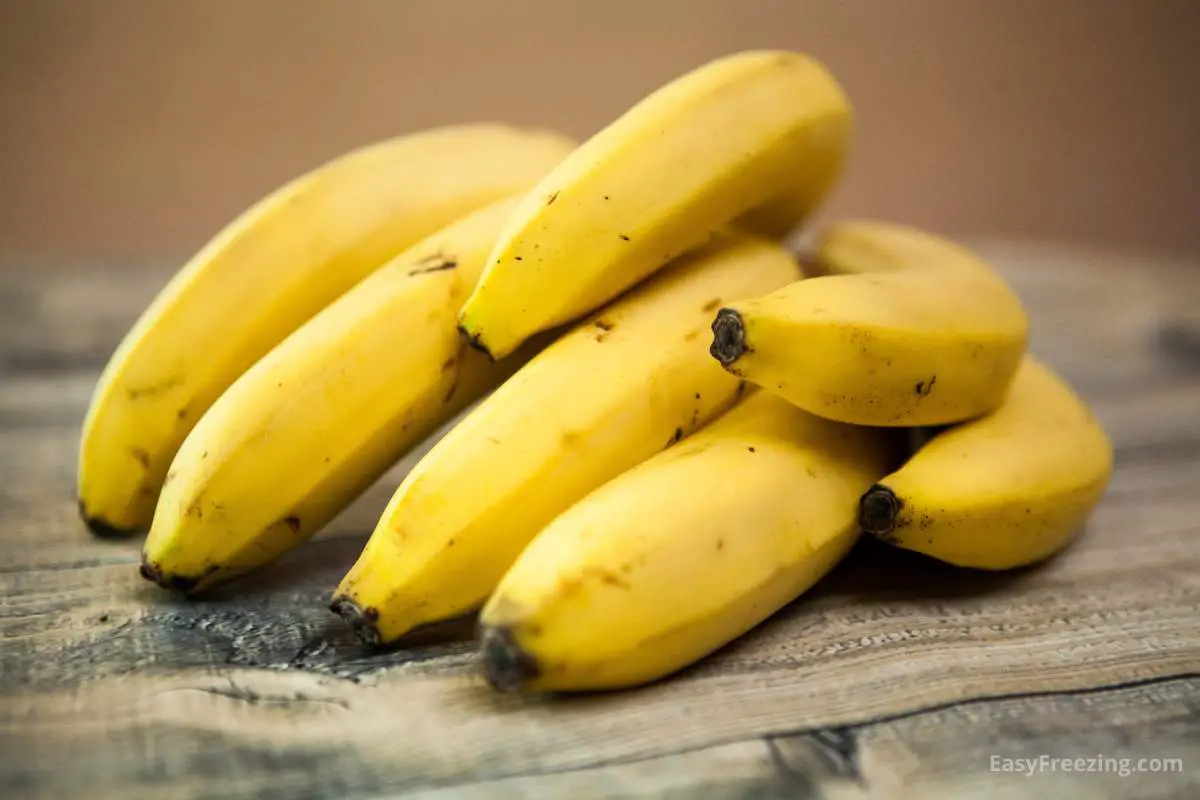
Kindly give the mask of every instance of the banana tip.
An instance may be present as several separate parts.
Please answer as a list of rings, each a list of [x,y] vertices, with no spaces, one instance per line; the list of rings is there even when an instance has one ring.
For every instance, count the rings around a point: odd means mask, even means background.
[[[167,572],[159,564],[144,557],[138,571],[141,577],[165,589],[179,592],[186,595],[192,592],[210,575],[217,570],[217,566],[213,565],[200,575],[188,576]]]
[[[745,328],[740,314],[735,310],[728,308],[722,308],[718,312],[711,326],[713,334],[713,341],[710,347],[710,354],[724,366],[727,367],[736,361],[749,350],[745,342]]]
[[[492,687],[500,692],[511,693],[519,691],[530,681],[537,677],[540,671],[536,660],[518,645],[510,627],[482,625],[480,632],[480,649],[482,665],[485,676]]]
[[[330,610],[342,618],[353,630],[356,636],[365,647],[376,648],[381,645],[382,639],[377,626],[379,615],[378,610],[372,607],[363,608],[353,601],[347,598],[335,598],[330,606]]]
[[[482,334],[479,332],[472,333],[464,324],[460,323],[457,327],[459,332],[464,336],[470,347],[482,353],[491,361],[496,361],[496,358],[488,347],[481,339]]]
[[[891,489],[881,484],[875,484],[860,498],[859,515],[859,523],[863,531],[879,538],[886,540],[895,529],[902,504]]]
[[[126,538],[137,532],[133,529],[123,528],[112,524],[101,517],[89,513],[83,501],[81,499],[78,503],[79,514],[85,525],[95,537],[108,540],[121,539]]]

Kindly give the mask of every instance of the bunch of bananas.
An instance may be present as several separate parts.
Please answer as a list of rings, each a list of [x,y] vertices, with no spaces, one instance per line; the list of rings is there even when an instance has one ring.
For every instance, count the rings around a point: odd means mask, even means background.
[[[1081,401],[1047,367],[1025,354],[1028,324],[1019,300],[980,258],[950,241],[883,222],[845,222],[828,226],[805,269],[777,240],[810,216],[841,171],[852,133],[852,109],[835,79],[813,59],[788,52],[747,52],[715,61],[659,89],[579,147],[556,134],[490,125],[445,128],[392,140],[346,155],[281,188],[236,219],[185,266],[137,322],[102,375],[85,423],[79,465],[80,512],[95,534],[109,536],[148,528],[141,575],[167,588],[191,594],[269,563],[316,532],[409,450],[473,402],[483,398],[406,476],[331,604],[369,645],[392,644],[414,629],[481,609],[481,661],[489,681],[501,691],[622,688],[668,675],[744,633],[819,580],[848,552],[860,531],[966,568],[1007,569],[1042,560],[1065,545],[1104,492],[1112,467],[1111,443]],[[936,428],[913,453],[901,430]]]

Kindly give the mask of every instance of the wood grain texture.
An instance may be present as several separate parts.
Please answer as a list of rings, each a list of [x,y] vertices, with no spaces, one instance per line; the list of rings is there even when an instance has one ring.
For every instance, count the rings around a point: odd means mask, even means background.
[[[364,654],[324,603],[412,458],[406,459],[313,542],[258,575],[195,603],[166,595],[135,576],[139,543],[92,540],[76,518],[72,492],[79,422],[101,365],[132,318],[167,276],[161,272],[45,270],[0,273],[0,796],[175,796],[692,797],[1196,796],[1200,782],[1200,426],[1200,357],[1159,334],[1174,325],[1179,296],[1200,297],[1200,270],[1149,261],[1133,269],[1098,254],[1010,245],[985,248],[1010,276],[1032,311],[1035,351],[1062,371],[1092,404],[1114,438],[1118,467],[1108,495],[1072,549],[1041,566],[1000,575],[961,571],[868,541],[815,589],[747,636],[675,678],[629,693],[549,699],[495,696],[476,674],[469,621],[387,654]],[[1032,776],[991,770],[991,760],[1037,758],[1128,758],[1107,771],[1038,770]],[[1162,771],[1133,773],[1141,758],[1167,760]]]

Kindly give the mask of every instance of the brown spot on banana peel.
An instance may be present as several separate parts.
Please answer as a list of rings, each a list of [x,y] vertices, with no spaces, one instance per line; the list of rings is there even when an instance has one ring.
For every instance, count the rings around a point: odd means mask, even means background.
[[[859,525],[863,531],[885,542],[894,544],[898,541],[895,532],[903,504],[891,489],[882,484],[875,484],[862,495],[859,504]]]
[[[421,259],[416,264],[416,268],[408,272],[409,277],[427,273],[449,270],[456,268],[458,264],[457,260],[451,257],[446,257],[439,252]]]
[[[330,610],[342,618],[352,629],[363,646],[372,649],[378,648],[382,641],[377,625],[379,617],[378,610],[369,606],[364,608],[348,598],[335,598],[330,605]]]
[[[556,201],[559,196],[560,192],[556,190],[549,195],[546,202],[546,206],[552,205]]]
[[[583,569],[583,574],[594,576],[606,585],[613,586],[627,591],[631,590],[631,585],[611,571],[600,567],[589,567]]]
[[[132,401],[136,401],[147,397],[151,397],[178,387],[183,385],[184,381],[182,377],[174,376],[161,381],[160,383],[148,385],[140,388],[128,388],[126,391],[128,398]]]
[[[299,535],[301,531],[301,522],[298,516],[290,515],[282,520],[283,524],[287,526],[293,534]]]
[[[541,674],[541,669],[535,658],[521,648],[513,635],[511,627],[502,625],[495,626],[483,624],[480,628],[480,658],[485,677],[494,690],[505,693],[514,693],[520,691]]]
[[[745,328],[740,313],[730,308],[722,308],[718,312],[711,326],[713,334],[713,341],[710,347],[710,354],[719,361],[723,367],[728,368],[746,353],[751,351],[745,340]]]
[[[711,312],[715,310],[721,304],[721,300],[718,296],[718,298],[714,298],[705,303],[701,310],[704,312]]]
[[[919,397],[927,397],[930,393],[937,379],[937,375],[932,375],[928,381],[921,381],[916,384],[914,388],[915,394]]]
[[[140,448],[131,448],[130,453],[133,457],[145,470],[149,470],[151,458],[149,452]]]

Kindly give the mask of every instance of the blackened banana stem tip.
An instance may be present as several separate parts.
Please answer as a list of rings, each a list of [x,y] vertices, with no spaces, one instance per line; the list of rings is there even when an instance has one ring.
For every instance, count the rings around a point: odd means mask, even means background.
[[[860,498],[859,518],[860,526],[864,532],[877,536],[886,536],[894,531],[901,505],[899,500],[891,489],[881,484],[875,484]]]
[[[139,569],[140,576],[164,589],[182,593],[186,596],[190,596],[199,589],[204,581],[217,571],[217,566],[211,566],[199,574],[184,575],[167,571],[157,562],[151,561],[144,554]]]
[[[745,343],[745,331],[742,319],[738,312],[729,308],[722,308],[718,312],[711,326],[714,336],[710,349],[710,354],[724,366],[729,366],[749,350]]]
[[[373,649],[380,646],[382,639],[377,627],[378,611],[372,607],[364,609],[348,598],[337,598],[330,604],[330,610],[341,617],[353,630],[356,636],[365,647]]]
[[[115,540],[126,539],[138,532],[133,529],[122,528],[114,525],[102,518],[89,513],[83,501],[79,500],[78,507],[80,517],[93,536],[100,539],[109,540]]]
[[[514,693],[520,691],[530,681],[538,676],[539,670],[536,660],[521,648],[516,641],[509,627],[482,625],[480,631],[480,647],[481,659],[485,677],[495,690],[506,693]]]
[[[489,361],[494,362],[497,360],[487,346],[482,342],[480,333],[472,334],[461,322],[457,327],[459,332],[466,340],[470,347],[482,353],[487,357]]]

